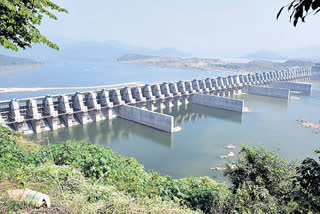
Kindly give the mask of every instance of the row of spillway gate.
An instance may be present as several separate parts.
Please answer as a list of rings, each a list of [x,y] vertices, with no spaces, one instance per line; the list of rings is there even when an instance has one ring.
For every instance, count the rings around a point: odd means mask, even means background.
[[[230,98],[230,96],[241,93],[245,93],[289,99],[290,90],[297,90],[310,94],[311,90],[311,84],[299,83],[318,77],[314,71],[310,68],[303,68],[291,70],[269,72],[241,75],[236,75],[224,77],[210,78],[189,81],[165,82],[161,84],[149,84],[139,87],[128,87],[105,90],[85,92],[80,92],[58,95],[49,95],[41,97],[36,97],[24,99],[14,99],[6,101],[0,101],[0,125],[8,127],[12,129],[26,134],[31,133],[39,133],[45,131],[54,130],[64,127],[69,127],[80,124],[85,124],[89,122],[105,120],[119,117],[158,129],[163,131],[172,133],[178,130],[174,125],[174,117],[153,111],[182,104],[193,103],[242,113],[244,109],[244,100]]]

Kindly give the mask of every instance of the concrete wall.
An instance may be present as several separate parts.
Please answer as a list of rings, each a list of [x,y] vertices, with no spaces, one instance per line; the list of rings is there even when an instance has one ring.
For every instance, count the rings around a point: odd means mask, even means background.
[[[146,110],[140,108],[127,105],[123,105],[119,107],[119,117],[139,123],[145,125],[161,130],[166,132],[170,132],[170,133],[174,132],[174,117],[167,115],[162,114]]]
[[[267,87],[253,86],[247,85],[245,91],[246,92],[249,94],[259,95],[266,96],[274,97],[279,98],[283,98],[287,99],[289,98],[290,90],[288,89],[275,88]]]
[[[312,92],[311,91],[312,85],[307,83],[299,83],[289,82],[275,81],[277,82],[272,82],[271,86],[277,88],[284,88],[296,91],[302,91],[308,93]]]
[[[193,103],[207,106],[214,107],[227,110],[239,112],[243,112],[244,105],[244,101],[242,100],[229,98],[216,96],[211,95],[199,94],[194,94],[193,96],[192,94],[190,101]]]

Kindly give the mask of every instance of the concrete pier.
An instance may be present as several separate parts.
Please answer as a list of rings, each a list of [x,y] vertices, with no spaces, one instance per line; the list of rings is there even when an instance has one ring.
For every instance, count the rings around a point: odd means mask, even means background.
[[[68,96],[60,96],[58,99],[58,114],[60,114],[63,121],[66,127],[70,127],[73,126],[73,110],[70,106],[69,100]]]
[[[192,84],[190,81],[185,81],[185,87],[186,91],[190,94],[196,93],[196,90],[193,89]]]
[[[212,82],[210,78],[206,78],[205,81],[205,86],[209,91],[213,91],[214,89],[213,84],[212,86]]]
[[[245,92],[249,94],[259,95],[263,96],[267,96],[279,98],[289,99],[290,91],[289,89],[284,89],[267,87],[255,86],[249,85],[245,87]]]
[[[119,117],[139,123],[147,126],[167,132],[172,133],[174,132],[174,118],[171,116],[159,113],[146,110],[136,107],[127,105],[123,105],[119,107]]]
[[[110,90],[109,95],[111,100],[113,101],[113,105],[121,105],[125,104],[125,101],[123,101],[121,95],[120,90],[116,89],[112,90]],[[136,96],[135,98],[137,99]]]
[[[35,99],[28,99],[26,103],[27,108],[26,115],[28,119],[33,119],[30,121],[30,125],[31,125],[34,132],[36,133],[40,133],[41,131],[41,122],[40,124],[41,115],[38,111],[37,104]]]
[[[191,96],[190,102],[197,104],[213,107],[214,107],[227,110],[239,112],[243,112],[244,106],[244,101],[242,100],[229,98],[216,96],[212,95],[200,94],[195,94]]]
[[[295,91],[301,91],[305,93],[309,94],[311,93],[312,85],[307,83],[288,82],[282,81],[275,81],[277,82],[272,82],[271,86],[275,88],[282,88],[289,89]]]
[[[75,113],[76,111],[75,115],[76,119],[80,122],[79,123],[83,125],[84,124],[88,123],[88,110],[87,106],[84,105],[83,95],[80,93],[76,93],[76,94],[73,101],[73,109]]]
[[[153,96],[151,86],[148,84],[146,84],[143,88],[142,92],[144,97],[148,100],[155,100],[156,98],[156,96]]]
[[[179,81],[177,84],[178,90],[182,95],[189,95],[189,93],[186,89],[185,84],[183,81]]]
[[[58,127],[58,120],[59,122],[58,115],[58,111],[56,111],[54,106],[53,99],[50,95],[46,96],[43,102],[44,107],[43,116],[46,117],[47,122],[51,129],[52,130],[56,130]]]

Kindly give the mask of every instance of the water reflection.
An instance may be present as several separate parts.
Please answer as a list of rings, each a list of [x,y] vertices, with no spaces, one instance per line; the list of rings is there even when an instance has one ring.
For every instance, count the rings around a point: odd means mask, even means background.
[[[164,132],[145,126],[138,124],[134,122],[119,118],[114,119],[90,123],[83,125],[79,125],[67,128],[64,128],[49,132],[43,132],[36,135],[30,135],[30,139],[31,138],[39,142],[47,143],[47,140],[44,141],[43,139],[49,139],[49,141],[53,143],[62,142],[71,139],[80,140],[84,140],[92,142],[99,145],[108,146],[115,142],[119,142],[131,140],[133,136],[138,136],[142,138],[156,143],[166,147],[172,147],[173,143],[173,134],[168,133]]]
[[[277,109],[277,111],[281,111],[286,112],[288,108],[289,100],[287,99],[278,98],[265,96],[256,95],[248,94],[243,94],[235,96],[233,98],[242,99],[245,101],[245,106],[247,106],[248,102],[249,102],[251,106],[255,106],[259,105],[259,108],[261,103],[266,106],[265,107],[273,109]],[[257,109],[257,111],[261,111],[262,109]],[[249,108],[249,111],[254,110]]]
[[[159,112],[170,115],[174,116],[176,125],[182,125],[185,123],[207,118],[215,118],[217,119],[229,121],[241,124],[242,120],[242,114],[238,112],[235,112],[221,109],[217,108],[209,107],[201,105],[189,103],[189,104],[185,105],[175,106],[171,108],[166,108],[162,110],[158,110],[157,112]]]

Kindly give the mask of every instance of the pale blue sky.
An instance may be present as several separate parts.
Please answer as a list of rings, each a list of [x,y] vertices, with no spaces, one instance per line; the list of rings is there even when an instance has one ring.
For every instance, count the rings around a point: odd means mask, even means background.
[[[313,16],[307,19],[307,23],[294,28],[288,20],[288,14],[284,13],[278,22],[275,18],[280,6],[287,4],[290,0],[270,0],[266,1],[256,0],[158,0],[61,0],[54,1],[69,10],[69,14],[59,16],[59,21],[45,21],[41,28],[48,37],[56,41],[63,39],[83,41],[89,40],[94,41],[102,41],[115,40],[138,46],[155,48],[174,47],[190,53],[213,53],[244,52],[262,48],[275,50],[313,46],[320,46],[320,28],[318,28],[320,21],[320,16]]]

